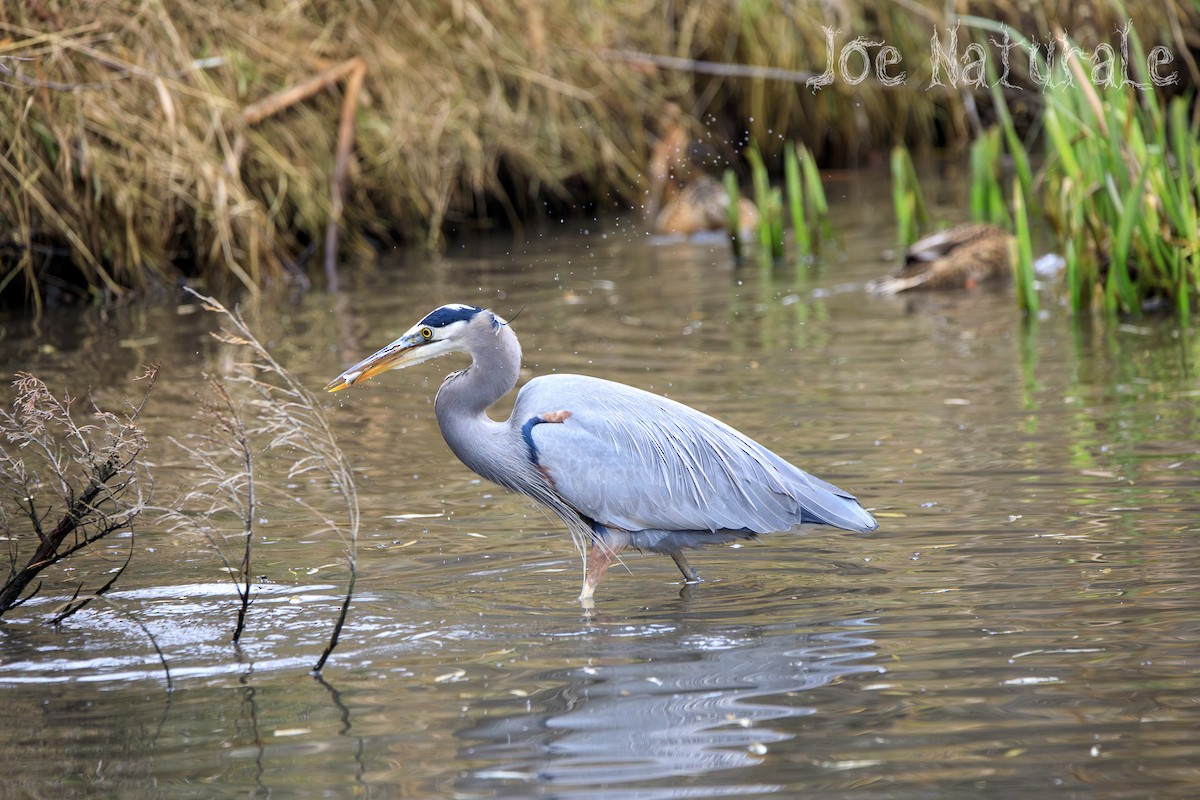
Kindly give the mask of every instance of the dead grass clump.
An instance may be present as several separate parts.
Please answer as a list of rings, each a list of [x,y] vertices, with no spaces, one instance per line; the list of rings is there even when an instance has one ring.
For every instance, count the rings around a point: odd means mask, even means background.
[[[960,24],[959,13],[996,20],[1010,27],[1014,36],[1042,41],[1043,56],[1055,31],[1067,30],[1076,41],[1119,45],[1118,28],[1131,22],[1146,41],[1165,44],[1179,59],[1177,66],[1193,85],[1200,80],[1191,53],[1200,49],[1200,12],[1190,3],[1138,4],[1127,9],[1115,0],[1056,0],[1035,4],[1003,0],[958,4],[895,0],[885,3],[845,1],[799,3],[773,0],[761,3],[725,4],[725,11],[710,7],[680,17],[678,42],[691,44],[688,56],[706,62],[726,62],[820,75],[827,67],[829,32],[834,36],[834,81],[815,92],[793,82],[750,77],[698,76],[695,95],[701,102],[698,111],[715,113],[718,118],[744,124],[749,136],[767,157],[780,158],[788,141],[805,142],[823,163],[855,163],[875,151],[900,143],[965,147],[982,129],[975,100],[988,104],[986,95],[962,84],[950,85],[942,68],[940,86],[932,83],[934,65],[932,36],[947,47],[952,30],[957,29],[959,57],[973,41],[983,45],[996,72],[987,79],[995,82],[1002,69],[1002,40],[995,34]],[[887,88],[876,79],[877,60],[865,66],[860,55],[851,55],[843,72],[838,62],[847,44],[860,37],[873,43],[865,47],[870,59],[877,59],[884,44],[894,46],[903,59],[885,68],[887,76],[905,75],[902,85]],[[1007,80],[1034,115],[1041,109],[1040,85],[1030,77],[1027,53],[1012,49]],[[846,79],[868,66],[867,77],[855,86]]]
[[[646,150],[644,135],[628,122],[654,104],[633,67],[595,58],[594,49],[612,44],[635,5],[621,2],[603,11],[536,4],[417,3],[367,6],[320,2],[261,6],[176,0],[148,3],[66,1],[50,9],[41,4],[7,4],[0,11],[0,64],[7,90],[0,95],[0,221],[7,230],[0,288],[37,287],[50,280],[65,255],[87,285],[108,295],[173,279],[179,269],[234,279],[252,288],[288,277],[290,256],[322,238],[330,215],[329,197],[339,98],[335,89],[251,127],[239,118],[243,107],[306,79],[331,64],[361,55],[367,65],[367,83],[358,119],[357,153],[343,220],[350,232],[385,237],[437,237],[446,224],[476,215],[497,198],[513,220],[529,212],[522,198],[565,192],[569,179],[629,196],[639,170],[635,154]],[[649,31],[630,28],[647,46]]]
[[[175,279],[181,270],[254,288],[284,281],[295,272],[297,256],[322,240],[332,215],[344,224],[347,252],[364,252],[367,239],[438,241],[444,230],[501,215],[514,224],[546,213],[545,205],[640,206],[656,129],[669,102],[677,103],[688,123],[689,145],[716,172],[753,140],[770,160],[788,140],[806,144],[824,160],[852,161],[877,145],[964,139],[972,106],[959,90],[928,91],[930,36],[954,23],[943,4],[842,2],[702,2],[666,5],[620,0],[576,3],[565,0],[415,0],[409,3],[348,4],[324,0],[264,4],[191,0],[4,3],[0,13],[0,294],[23,288],[38,303],[38,288],[72,278],[58,272],[66,261],[93,293],[110,295]],[[253,125],[240,116],[245,108],[356,57],[367,65],[344,206],[339,216],[330,200],[342,85],[335,85]],[[871,78],[854,87],[841,80],[815,94],[783,73],[811,74],[825,69],[825,26],[839,31],[839,43],[860,36],[890,44],[904,54],[905,85],[890,89]],[[973,13],[1007,20],[1028,37],[1063,27],[1078,39],[1093,31],[1107,38],[1124,14],[1116,4],[1057,1],[1035,7],[1001,1],[972,5]],[[1180,4],[1137,10],[1141,34],[1166,42],[1181,57],[1194,46],[1195,10]],[[710,68],[733,64],[753,68],[742,72]]]

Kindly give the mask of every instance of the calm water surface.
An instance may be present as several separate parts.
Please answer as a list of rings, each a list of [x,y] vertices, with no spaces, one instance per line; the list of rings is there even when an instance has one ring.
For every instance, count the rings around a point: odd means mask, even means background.
[[[7,797],[428,797],[699,798],[1191,797],[1200,795],[1200,482],[1197,434],[1197,336],[1155,319],[1106,330],[1053,308],[1034,325],[1022,324],[1007,290],[910,302],[867,296],[861,285],[888,267],[880,258],[892,243],[874,182],[832,182],[841,240],[821,267],[734,268],[720,243],[653,243],[621,223],[568,223],[519,245],[503,239],[456,250],[440,260],[402,259],[353,277],[348,292],[245,310],[278,357],[314,389],[445,301],[487,305],[510,318],[525,347],[526,372],[583,371],[661,392],[723,418],[814,473],[857,493],[881,520],[876,534],[784,533],[694,556],[705,583],[684,589],[669,558],[633,555],[602,584],[591,617],[575,602],[582,570],[565,531],[526,501],[479,481],[449,455],[436,429],[431,398],[453,359],[382,377],[328,399],[328,414],[357,471],[362,507],[358,588],[342,643],[318,682],[308,672],[324,645],[347,582],[343,544],[285,500],[261,511],[253,572],[261,578],[241,649],[230,644],[235,602],[220,561],[205,540],[143,520],[120,591],[56,629],[44,624],[62,584],[0,622],[0,795]],[[40,334],[20,319],[4,321],[0,366],[115,403],[147,361],[165,367],[147,416],[158,503],[171,502],[188,478],[170,438],[192,433],[202,373],[227,370],[232,354],[209,338],[213,315],[172,307],[51,315]],[[334,512],[320,485],[289,483],[279,456],[263,455],[259,480]],[[175,688],[170,694],[147,630],[166,654]],[[950,220],[963,199],[951,187],[941,201]]]

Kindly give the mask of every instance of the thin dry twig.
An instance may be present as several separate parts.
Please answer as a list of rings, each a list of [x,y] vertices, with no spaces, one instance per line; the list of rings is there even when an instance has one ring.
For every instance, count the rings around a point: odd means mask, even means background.
[[[337,267],[337,254],[340,228],[344,207],[344,196],[350,155],[354,140],[354,119],[366,71],[366,62],[360,57],[354,57],[328,69],[310,79],[265,98],[245,108],[240,116],[244,123],[254,125],[268,117],[273,116],[344,80],[346,85],[339,121],[333,173],[330,189],[331,206],[326,230],[324,266],[328,291],[335,292],[340,288]]]
[[[201,399],[197,418],[204,433],[189,434],[187,442],[171,439],[201,471],[196,483],[183,497],[178,507],[164,511],[164,517],[173,530],[185,529],[201,533],[208,539],[232,578],[240,599],[239,609],[232,639],[237,644],[243,632],[252,598],[251,560],[256,504],[252,444],[239,407],[221,381],[211,376],[206,380],[210,396]],[[242,556],[237,566],[227,555],[225,545],[230,536],[240,536],[242,540]],[[225,535],[221,519],[229,514],[235,516],[238,529],[236,533]]]
[[[224,327],[213,336],[228,345],[248,350],[250,359],[237,363],[231,375],[223,381],[211,380],[210,386],[218,399],[208,413],[220,422],[212,433],[192,437],[196,444],[180,444],[204,472],[200,485],[185,498],[184,506],[170,511],[175,523],[202,532],[212,540],[230,572],[237,575],[244,611],[250,590],[250,541],[257,516],[254,509],[263,502],[263,495],[280,494],[321,519],[325,529],[336,533],[346,541],[349,578],[345,595],[329,641],[313,670],[320,671],[337,645],[352,600],[357,574],[357,538],[360,518],[357,491],[350,463],[338,444],[317,396],[300,382],[258,341],[237,309],[229,309],[216,300],[188,289],[209,310],[222,315]],[[308,475],[321,476],[321,485],[329,486],[345,517],[340,521],[329,519],[308,502],[265,484],[254,472],[253,456],[268,452],[292,458],[287,474],[288,480]],[[219,544],[219,517],[233,513],[241,524],[246,544],[241,565],[235,569]]]
[[[366,72],[366,64],[360,57],[352,60],[354,68],[349,74],[340,116],[331,191],[331,211],[326,233],[325,248],[325,270],[328,292],[335,292],[339,290],[337,263],[338,242],[342,220],[350,154],[353,146],[355,113]]]
[[[240,116],[246,124],[253,125],[290,108],[323,90],[335,85],[342,80],[357,72],[365,73],[365,62],[360,58],[355,57],[329,68],[302,82],[275,93],[244,108]]]
[[[723,63],[638,51],[613,49],[600,51],[600,55],[607,59],[623,61],[635,66],[649,66],[693,73],[725,77],[754,78],[803,84],[820,74],[809,70],[794,70],[745,64]]]

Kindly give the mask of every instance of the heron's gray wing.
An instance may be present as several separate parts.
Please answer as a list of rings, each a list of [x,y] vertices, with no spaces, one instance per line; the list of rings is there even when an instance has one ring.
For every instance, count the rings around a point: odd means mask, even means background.
[[[726,424],[674,401],[617,383],[576,375],[551,375],[535,379],[521,389],[511,422],[521,429],[531,457],[553,483],[558,494],[580,512],[599,523],[628,530],[701,531],[734,530],[761,533],[786,530],[802,523],[824,523],[851,530],[873,530],[877,523],[850,494],[799,469]],[[546,415],[563,422],[540,423]]]

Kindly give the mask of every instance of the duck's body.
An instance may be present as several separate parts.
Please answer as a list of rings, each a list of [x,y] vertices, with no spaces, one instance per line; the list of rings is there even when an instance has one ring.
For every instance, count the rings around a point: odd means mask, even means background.
[[[912,290],[968,289],[985,283],[1009,278],[1012,274],[1013,238],[1009,233],[993,225],[981,223],[969,223],[933,234],[916,242],[906,251],[904,264],[891,275],[870,285],[872,292],[889,295]]]
[[[726,231],[729,226],[729,195],[724,185],[711,176],[701,175],[691,181],[666,203],[654,220],[654,232],[659,235],[674,235],[691,236],[703,232]],[[754,230],[758,224],[758,211],[753,202],[743,196],[738,199],[738,226],[741,232]]]

